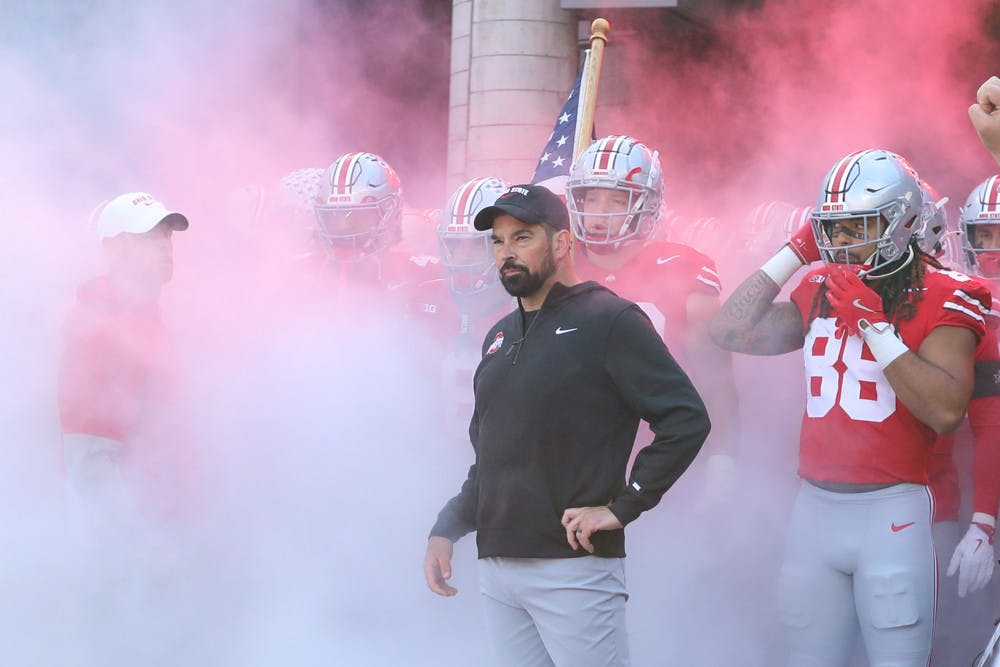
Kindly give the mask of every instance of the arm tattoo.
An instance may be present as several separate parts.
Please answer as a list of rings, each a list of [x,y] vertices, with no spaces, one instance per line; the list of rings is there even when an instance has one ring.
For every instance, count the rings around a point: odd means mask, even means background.
[[[757,271],[739,286],[723,305],[720,314],[729,323],[748,323],[754,324],[759,321],[764,312],[781,290],[768,276],[761,271]]]
[[[731,351],[753,354],[780,354],[799,348],[803,343],[803,330],[797,307],[789,302],[775,304],[774,299],[781,290],[763,271],[757,271],[741,284],[728,298],[711,324],[711,332],[714,340],[723,348]]]

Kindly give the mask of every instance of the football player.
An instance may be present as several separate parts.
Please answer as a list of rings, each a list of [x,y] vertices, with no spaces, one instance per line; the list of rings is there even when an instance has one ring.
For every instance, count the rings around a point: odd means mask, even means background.
[[[425,279],[427,266],[437,261],[423,254],[414,255],[397,246],[403,237],[403,219],[421,218],[412,227],[430,233],[432,225],[414,211],[405,211],[400,181],[394,169],[378,155],[364,152],[353,152],[341,156],[326,169],[316,191],[313,205],[316,225],[316,239],[326,263],[335,276],[338,291],[354,288],[401,293],[403,289]]]
[[[737,440],[737,401],[730,353],[715,346],[708,335],[708,323],[719,308],[720,280],[712,259],[690,246],[656,239],[655,230],[660,217],[663,183],[658,153],[630,136],[607,136],[592,143],[573,163],[567,184],[567,202],[573,231],[581,249],[575,263],[580,278],[594,280],[643,308],[677,360],[688,373],[706,402],[714,428],[706,445],[704,502],[717,505],[731,489]],[[698,470],[701,464],[696,460],[693,469]]]
[[[946,271],[916,245],[923,205],[918,175],[903,158],[886,150],[865,150],[838,159],[824,179],[809,226],[803,227],[769,260],[734,291],[712,323],[713,337],[727,349],[748,354],[780,354],[803,348],[806,373],[806,410],[801,427],[798,475],[803,479],[792,514],[781,575],[781,608],[789,639],[791,666],[848,664],[859,624],[870,665],[926,666],[931,651],[936,583],[936,564],[932,536],[933,502],[928,486],[928,455],[936,434],[951,432],[961,423],[974,385],[974,349],[986,333],[985,318],[991,306],[989,290],[963,274]],[[775,301],[781,288],[801,266],[820,261],[822,266],[809,272],[792,292],[790,301]]]
[[[434,369],[440,369],[443,384],[442,405],[446,406],[446,422],[449,432],[464,442],[472,412],[472,396],[469,390],[473,373],[480,360],[482,339],[493,324],[513,308],[515,303],[500,283],[492,252],[490,233],[476,230],[473,224],[476,215],[510,187],[501,178],[481,177],[464,182],[450,197],[445,208],[438,214],[437,233],[440,257],[446,274],[420,282],[411,290],[407,305],[410,317],[423,326],[435,338],[433,349],[441,353],[428,356]]]

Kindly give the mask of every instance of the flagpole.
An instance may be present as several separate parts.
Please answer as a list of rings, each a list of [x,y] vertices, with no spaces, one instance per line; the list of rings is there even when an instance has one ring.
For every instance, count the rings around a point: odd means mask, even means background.
[[[591,143],[599,82],[602,66],[604,50],[610,28],[609,22],[603,18],[597,18],[591,24],[590,51],[585,78],[581,92],[584,97],[581,101],[581,111],[578,124],[574,155],[574,161]]]

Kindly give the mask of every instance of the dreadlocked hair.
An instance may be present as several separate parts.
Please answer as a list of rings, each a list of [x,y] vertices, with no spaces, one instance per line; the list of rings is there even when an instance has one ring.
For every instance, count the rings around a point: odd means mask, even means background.
[[[915,257],[908,266],[884,278],[873,280],[869,285],[882,299],[884,312],[891,323],[896,327],[902,321],[910,320],[915,314],[917,305],[923,298],[924,276],[928,266],[940,270],[945,268],[936,258],[920,250],[915,241],[911,241],[910,248]],[[825,280],[816,292],[812,303],[808,320],[810,322],[815,318],[829,317],[830,307],[826,295],[828,290]],[[900,258],[884,266],[890,272],[905,260],[909,253],[904,253]]]

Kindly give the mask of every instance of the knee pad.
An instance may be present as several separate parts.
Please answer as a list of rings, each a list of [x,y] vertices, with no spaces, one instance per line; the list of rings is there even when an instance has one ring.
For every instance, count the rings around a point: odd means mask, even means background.
[[[865,600],[856,600],[860,604],[867,604],[872,626],[879,630],[914,626],[920,619],[919,604],[912,575],[908,573],[895,573],[886,575],[868,575],[864,577]]]

